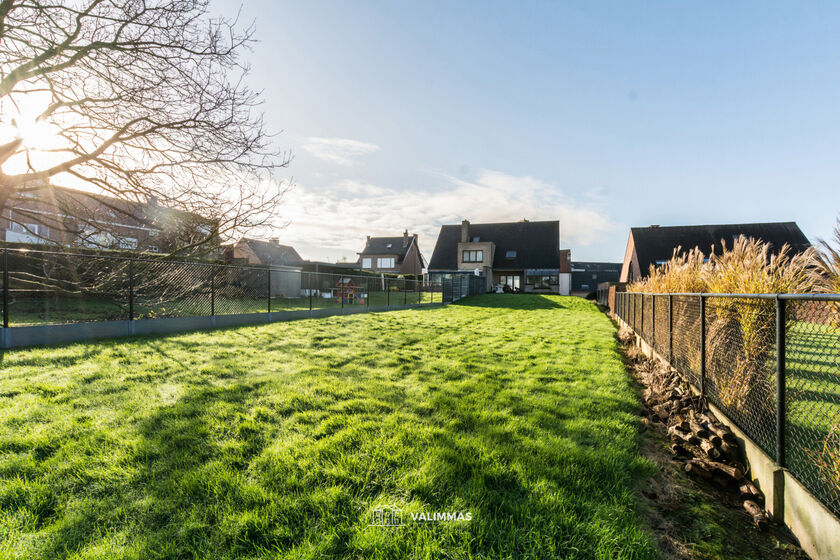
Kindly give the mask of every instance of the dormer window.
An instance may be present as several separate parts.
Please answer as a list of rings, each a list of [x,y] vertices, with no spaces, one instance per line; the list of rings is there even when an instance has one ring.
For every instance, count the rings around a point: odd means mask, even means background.
[[[477,236],[476,236],[472,238],[472,242],[476,243],[480,241],[480,238]]]
[[[516,258],[517,254],[518,253],[514,250],[510,250],[512,251],[506,251],[506,255],[505,253],[506,258],[511,259]]]
[[[390,243],[389,242],[386,246],[386,248],[392,248],[392,244]]]

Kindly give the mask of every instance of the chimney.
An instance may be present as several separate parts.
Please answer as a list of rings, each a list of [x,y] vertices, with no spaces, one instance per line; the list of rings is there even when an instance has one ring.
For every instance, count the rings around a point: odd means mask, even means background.
[[[409,242],[409,238],[407,228],[404,232],[403,237],[403,241],[402,243],[403,247],[407,246]]]
[[[270,238],[269,242],[274,245],[279,245],[279,238],[275,237],[276,238]]]
[[[463,219],[461,226],[461,243],[465,243],[469,241],[469,229],[470,223],[467,219]]]

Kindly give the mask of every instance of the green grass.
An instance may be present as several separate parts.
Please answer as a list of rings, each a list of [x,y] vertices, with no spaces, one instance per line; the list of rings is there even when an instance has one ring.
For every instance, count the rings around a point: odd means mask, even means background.
[[[491,295],[469,298],[451,306],[300,321],[160,338],[142,338],[4,353],[0,378],[0,558],[140,558],[601,558],[644,559],[656,556],[639,520],[634,488],[652,474],[652,464],[639,456],[639,404],[617,351],[613,325],[590,301],[556,296]],[[371,509],[380,504],[396,504],[406,512],[471,511],[471,522],[411,523],[397,528],[369,527]]]

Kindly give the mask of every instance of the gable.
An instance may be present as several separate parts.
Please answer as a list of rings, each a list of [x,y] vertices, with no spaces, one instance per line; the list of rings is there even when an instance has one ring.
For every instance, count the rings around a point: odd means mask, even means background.
[[[533,222],[520,222],[484,224],[469,224],[469,238],[471,242],[477,236],[480,242],[492,242],[496,245],[493,260],[493,269],[536,269],[543,268],[558,269],[563,268],[559,246],[559,221],[545,221]],[[441,229],[428,268],[438,270],[456,270],[458,266],[458,244],[461,238],[461,225],[443,225]]]
[[[722,250],[721,241],[731,248],[734,239],[741,235],[762,240],[770,244],[772,251],[778,251],[787,242],[795,252],[800,252],[810,247],[810,243],[795,222],[735,224],[663,227],[631,228],[631,236],[642,275],[647,274],[650,265],[669,260],[677,247],[681,247],[685,251],[698,247],[708,255],[713,249],[716,254]]]

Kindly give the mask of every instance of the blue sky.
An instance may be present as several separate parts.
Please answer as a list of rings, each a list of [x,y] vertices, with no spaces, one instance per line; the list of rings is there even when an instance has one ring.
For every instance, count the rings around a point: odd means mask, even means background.
[[[264,92],[266,122],[278,132],[277,146],[295,154],[287,175],[295,181],[278,222],[290,222],[278,235],[309,258],[355,257],[367,235],[399,234],[405,228],[421,234],[421,249],[430,258],[440,224],[461,221],[513,221],[524,218],[562,220],[562,246],[572,249],[572,260],[622,260],[630,226],[795,220],[811,239],[830,236],[840,203],[840,4],[730,3],[367,2],[245,2],[242,19],[255,21],[258,43],[248,56],[253,70],[248,83]],[[240,3],[217,2],[219,12],[234,14]]]

